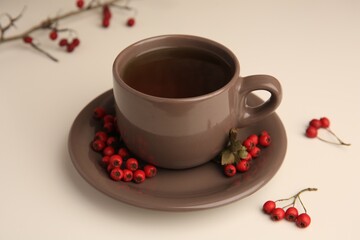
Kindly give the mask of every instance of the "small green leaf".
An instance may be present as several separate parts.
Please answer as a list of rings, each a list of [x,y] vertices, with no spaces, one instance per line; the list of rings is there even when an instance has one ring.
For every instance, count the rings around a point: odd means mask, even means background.
[[[223,151],[221,157],[221,165],[232,164],[235,162],[235,155],[229,150],[227,149]]]
[[[247,148],[244,146],[242,144],[239,150],[242,151],[247,151]]]
[[[248,153],[246,150],[246,147],[245,149],[241,149],[238,153],[239,153],[239,157],[242,159],[245,159],[247,157]]]

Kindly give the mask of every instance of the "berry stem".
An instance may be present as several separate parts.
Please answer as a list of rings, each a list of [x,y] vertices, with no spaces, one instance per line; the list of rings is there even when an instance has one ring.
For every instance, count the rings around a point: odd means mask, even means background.
[[[330,133],[339,141],[340,145],[350,146],[351,144],[343,142],[331,129],[327,128],[326,130]],[[319,139],[323,141],[323,140],[319,138]],[[337,144],[336,142],[335,144]]]
[[[306,214],[307,212],[307,211],[300,197],[300,195],[299,195],[296,197],[300,200],[299,201],[303,208]]]
[[[33,43],[31,43],[31,46],[35,49],[48,57],[52,60],[56,62],[58,62],[58,59],[54,57],[50,54],[42,49],[40,47]]]
[[[107,5],[115,6],[127,10],[133,10],[127,5],[129,1],[121,0],[109,0],[102,2],[98,0],[93,0],[85,7],[70,11],[63,14],[60,14],[55,17],[51,18],[47,18],[39,23],[33,26],[21,33],[10,36],[9,37],[5,36],[7,32],[11,27],[15,27],[15,23],[22,17],[25,11],[26,7],[24,7],[22,11],[15,17],[13,17],[7,13],[1,14],[0,17],[3,16],[8,17],[9,23],[3,26],[0,23],[0,45],[4,43],[23,39],[27,36],[31,36],[35,32],[46,29],[50,29],[52,30],[56,29],[57,32],[62,31],[72,31],[68,29],[57,29],[58,23],[61,20],[67,18],[86,12],[96,9],[101,8]],[[39,47],[39,46],[34,44],[30,44],[33,48],[48,57],[55,62],[59,61],[57,59],[47,52]],[[117,5],[116,3],[121,2],[119,1],[123,1],[126,3],[123,5]]]
[[[292,196],[288,198],[276,200],[275,202],[286,201],[293,199],[296,195]],[[291,204],[290,203],[290,205],[291,205]]]
[[[299,201],[303,208],[306,214],[307,212],[307,211],[300,197],[301,194],[306,191],[316,191],[319,189],[315,188],[308,188],[304,189],[299,192],[295,195],[294,196],[294,200],[293,204],[295,205],[296,199],[299,199]]]
[[[23,14],[24,10],[20,13],[17,17],[13,18],[7,14],[5,15],[9,17],[10,21],[9,25],[5,27],[0,28],[0,44],[4,44],[3,43],[21,39],[25,36],[27,36],[36,31],[43,29],[51,28],[51,26],[60,20],[80,14],[88,11],[103,7],[103,6],[108,5],[113,5],[118,2],[124,0],[109,0],[104,2],[94,1],[90,2],[90,4],[85,8],[73,10],[57,16],[53,18],[48,18],[35,25],[22,33],[8,37],[4,37],[4,34],[7,29],[11,26],[13,26],[15,21],[19,20]],[[124,9],[132,9],[128,6],[116,6],[121,7]]]
[[[319,189],[315,188],[306,188],[302,190],[297,194],[294,196],[299,195],[304,192],[307,191],[316,191]]]
[[[1,26],[0,24],[0,43],[4,40],[4,36],[5,32],[11,28],[11,27],[15,27],[15,22],[21,18],[26,9],[26,5],[19,14],[15,17],[13,17],[9,14],[5,13],[0,15],[0,16],[4,15],[5,16],[9,19],[9,23],[5,26]],[[25,35],[21,36],[24,37]]]
[[[323,139],[323,138],[318,137],[316,138],[322,141],[330,144],[339,145],[349,146],[352,144],[348,144],[341,141],[340,143],[340,140],[338,144],[338,142],[334,142]]]
[[[285,209],[291,206],[293,206],[294,208],[295,202],[295,198],[294,201],[291,203],[287,205],[286,205],[283,207],[281,208]]]
[[[300,194],[301,194],[306,191],[316,191],[319,189],[315,188],[306,188],[304,189],[303,189],[296,194],[288,198],[276,200],[275,202],[285,201],[289,201],[289,200],[293,199],[292,203],[289,204],[283,207],[284,208],[286,208],[290,206],[294,206],[296,202],[296,201],[298,198],[300,202],[306,213],[306,210],[300,198]]]

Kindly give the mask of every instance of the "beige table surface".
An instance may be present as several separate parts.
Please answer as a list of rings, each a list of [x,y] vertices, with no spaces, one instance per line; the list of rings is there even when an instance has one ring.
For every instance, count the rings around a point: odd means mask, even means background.
[[[19,41],[0,45],[0,239],[194,239],[360,239],[358,222],[360,212],[359,201],[360,161],[359,157],[360,131],[359,95],[360,85],[360,2],[356,0],[310,0],[298,1],[276,0],[272,1],[212,0],[184,1],[166,0],[132,0],[129,5],[137,9],[136,26],[128,28],[123,25],[130,13],[115,10],[110,29],[100,28],[100,13],[86,14],[61,23],[62,25],[76,30],[81,40],[81,46],[69,55],[47,40],[47,33],[43,32],[36,36],[44,48],[60,59],[59,63],[53,62]],[[266,73],[277,77],[282,83],[284,94],[283,101],[277,112],[285,127],[288,137],[288,150],[282,167],[269,183],[251,196],[231,204],[210,210],[182,213],[151,211],[127,205],[104,195],[85,182],[72,165],[67,148],[67,140],[70,127],[74,119],[81,109],[94,98],[112,87],[111,65],[116,55],[129,44],[148,37],[171,33],[191,34],[213,39],[230,48],[240,60],[242,76],[260,73]],[[305,187],[319,187],[319,192],[305,193],[302,198],[312,218],[311,227],[302,230],[285,221],[274,223],[259,210],[264,201],[290,196]],[[26,12],[9,34],[19,33],[47,17],[73,9],[75,0],[0,0],[0,13],[18,14],[26,4]],[[340,147],[305,138],[303,133],[309,119],[329,116],[334,131],[345,140],[352,143],[352,147]],[[1,15],[1,22],[7,21],[5,15]]]

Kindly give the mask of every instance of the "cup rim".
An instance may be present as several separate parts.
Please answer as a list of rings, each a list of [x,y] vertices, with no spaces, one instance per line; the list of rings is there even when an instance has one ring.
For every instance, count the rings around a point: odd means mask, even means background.
[[[223,45],[215,41],[202,37],[193,35],[177,34],[168,34],[164,35],[160,35],[147,38],[136,42],[130,45],[121,51],[116,57],[113,63],[113,79],[124,88],[128,91],[134,94],[151,101],[158,102],[189,102],[202,101],[213,97],[222,93],[227,90],[236,82],[239,77],[240,68],[238,60],[234,53],[229,49]],[[176,98],[171,98],[155,96],[144,93],[135,89],[131,87],[121,78],[119,68],[117,67],[122,60],[123,55],[130,51],[135,47],[147,42],[157,41],[164,38],[181,39],[192,40],[194,41],[207,43],[208,44],[214,46],[223,51],[231,58],[234,64],[234,71],[233,75],[229,81],[225,85],[218,89],[209,93],[197,96],[192,97]]]

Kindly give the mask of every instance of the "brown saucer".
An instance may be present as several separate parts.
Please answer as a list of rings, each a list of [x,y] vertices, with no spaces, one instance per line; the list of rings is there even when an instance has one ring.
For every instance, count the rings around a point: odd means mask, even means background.
[[[287,146],[287,140],[284,127],[280,119],[275,113],[260,122],[242,129],[242,140],[252,133],[259,133],[263,130],[267,130],[272,138],[272,144],[261,152],[260,157],[254,160],[249,171],[230,178],[224,176],[220,167],[212,161],[198,167],[185,170],[175,170],[159,169],[156,177],[148,180],[141,184],[118,182],[111,180],[106,172],[98,163],[100,155],[90,149],[89,144],[94,137],[95,127],[92,117],[93,109],[98,106],[104,106],[110,109],[114,104],[113,90],[109,90],[93,100],[82,110],[76,118],[69,133],[68,148],[73,164],[82,177],[91,185],[100,191],[113,198],[132,205],[150,209],[170,211],[183,211],[198,210],[216,207],[241,199],[257,191],[263,186],[276,174],[284,159]],[[251,105],[262,104],[262,100],[254,95],[250,95],[247,102]]]

